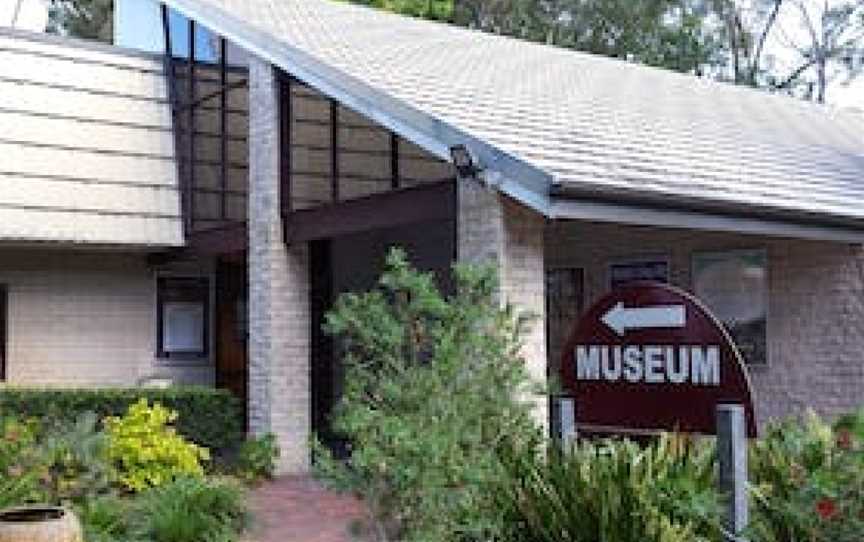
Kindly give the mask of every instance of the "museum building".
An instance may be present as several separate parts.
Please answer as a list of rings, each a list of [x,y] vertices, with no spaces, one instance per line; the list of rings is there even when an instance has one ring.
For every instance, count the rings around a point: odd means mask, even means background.
[[[338,397],[343,373],[337,350],[321,329],[324,314],[339,293],[372,288],[389,246],[404,246],[416,267],[436,272],[445,286],[453,262],[489,262],[499,271],[501,300],[543,316],[525,338],[523,353],[533,378],[542,382],[557,374],[564,342],[583,311],[605,293],[635,280],[669,283],[692,293],[724,324],[740,350],[752,382],[757,424],[812,408],[831,416],[864,403],[864,115],[686,75],[327,0],[118,0],[115,47],[0,28],[0,349],[0,380],[8,385],[115,386],[192,383],[225,387],[246,401],[250,431],[278,435],[283,472],[304,472],[310,465],[309,435],[328,435],[328,417]],[[604,345],[582,350],[586,378],[633,378],[638,354],[640,378],[714,380],[712,350],[669,351],[659,344],[632,354]],[[555,401],[537,400],[538,421],[554,420]]]

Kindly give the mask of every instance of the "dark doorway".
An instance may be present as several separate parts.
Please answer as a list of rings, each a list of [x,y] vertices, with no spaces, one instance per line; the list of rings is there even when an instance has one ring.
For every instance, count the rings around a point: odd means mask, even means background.
[[[243,401],[245,413],[247,404],[247,365],[248,320],[247,281],[245,255],[234,258],[223,258],[218,264],[216,280],[216,312],[215,316],[216,332],[215,342],[216,350],[216,386],[228,390]]]
[[[547,349],[547,378],[552,385],[560,384],[560,361],[565,342],[582,313],[584,306],[584,270],[580,268],[558,268],[546,270],[546,327]],[[560,415],[559,411],[560,403],[557,397],[550,395],[549,410],[549,425],[551,436],[556,439],[561,438]]]
[[[0,382],[4,382],[7,377],[7,336],[8,314],[8,291],[5,285],[0,284]]]
[[[329,239],[310,242],[310,294],[312,355],[311,360],[311,381],[312,429],[319,439],[338,456],[345,456],[345,444],[331,428],[330,417],[337,400],[339,391],[341,367],[337,366],[339,359],[334,354],[334,341],[323,330],[326,312],[331,308],[334,299],[331,245]]]

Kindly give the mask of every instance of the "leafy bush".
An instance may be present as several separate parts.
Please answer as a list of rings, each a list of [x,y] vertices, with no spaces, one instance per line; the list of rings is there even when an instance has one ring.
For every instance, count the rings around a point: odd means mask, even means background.
[[[51,423],[73,423],[82,413],[93,412],[100,418],[123,415],[131,405],[143,398],[152,403],[159,403],[180,414],[177,424],[177,431],[188,439],[211,450],[214,454],[219,455],[240,445],[244,435],[242,403],[228,391],[196,386],[178,386],[165,389],[132,388],[128,389],[32,389],[13,387],[0,387],[0,418],[26,413],[27,417]]]
[[[190,478],[181,478],[143,493],[139,499],[131,521],[133,538],[153,542],[233,542],[248,522],[248,516],[242,490],[235,485],[223,480],[210,480]]]
[[[552,452],[548,458],[537,455],[522,455],[511,458],[512,483],[496,497],[508,529],[500,539],[504,542],[690,542],[720,539],[720,499],[715,489],[712,448],[677,435],[664,435],[656,442],[644,447],[627,440],[582,441],[567,453]]]
[[[46,466],[37,446],[37,439],[42,427],[34,420],[20,420],[15,417],[0,418],[0,509],[10,506],[30,502],[47,500],[47,496],[43,483],[46,472]]]
[[[275,435],[269,433],[259,437],[250,437],[240,448],[235,467],[237,475],[249,483],[255,483],[265,479],[271,479],[275,476],[276,462],[280,454],[280,450]]]
[[[752,538],[761,542],[860,542],[864,537],[864,407],[858,413],[844,417],[833,428],[810,412],[803,420],[789,420],[770,427],[766,435],[751,446],[750,463],[753,504]]]
[[[436,287],[434,277],[411,269],[402,250],[392,250],[388,256],[378,289],[367,293],[342,295],[327,318],[326,330],[341,339],[345,354],[346,375],[343,397],[333,418],[334,428],[352,442],[352,452],[347,464],[336,460],[319,443],[316,464],[319,475],[335,487],[361,494],[371,512],[372,530],[379,539],[444,541],[470,538],[488,539],[501,528],[491,508],[492,493],[508,478],[502,455],[511,449],[535,451],[540,438],[524,398],[532,386],[519,353],[528,318],[500,305],[496,298],[497,282],[491,269],[465,266],[454,267],[456,292],[447,298]]]
[[[120,418],[110,417],[105,420],[106,431],[109,438],[108,455],[117,466],[120,481],[127,489],[135,492],[164,484],[182,476],[202,477],[204,473],[201,462],[210,458],[207,450],[185,440],[171,425],[177,418],[177,413],[170,410],[157,403],[151,407],[145,398],[130,406],[125,416]]]
[[[102,496],[86,500],[77,506],[75,510],[84,530],[84,537],[87,542],[126,542],[130,541],[129,530],[129,518],[131,507],[130,501],[114,496]]]
[[[99,422],[96,415],[90,412],[82,414],[73,424],[54,424],[46,433],[39,445],[47,471],[43,481],[48,485],[47,489],[53,501],[58,502],[70,500],[79,502],[86,498],[107,493],[114,481],[114,470],[109,459],[109,442],[107,436],[99,429]]]

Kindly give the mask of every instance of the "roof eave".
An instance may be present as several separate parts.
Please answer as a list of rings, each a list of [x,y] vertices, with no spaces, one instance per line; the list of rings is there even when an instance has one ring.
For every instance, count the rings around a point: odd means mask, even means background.
[[[624,200],[620,201],[601,200],[594,198],[582,198],[572,195],[551,197],[550,218],[561,220],[578,220],[615,223],[631,225],[723,232],[772,237],[860,244],[864,243],[864,221],[834,219],[829,217],[804,216],[793,213],[758,213],[748,209],[726,210],[670,205],[647,204]]]

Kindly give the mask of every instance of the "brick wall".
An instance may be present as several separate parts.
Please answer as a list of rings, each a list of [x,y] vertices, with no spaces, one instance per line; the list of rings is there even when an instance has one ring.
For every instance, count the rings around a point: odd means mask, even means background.
[[[147,266],[146,255],[37,249],[5,249],[0,252],[0,283],[8,287],[7,381],[14,385],[103,386],[132,386],[151,378],[162,378],[184,383],[212,384],[214,377],[212,363],[168,365],[155,358],[156,321],[155,316],[156,284],[154,271]]]
[[[490,191],[472,182],[460,181],[458,190],[457,247],[458,259],[463,262],[478,263],[491,263],[497,267],[501,283],[501,296],[503,302],[511,303],[518,308],[536,315],[538,319],[524,339],[523,354],[529,372],[535,381],[542,384],[546,383],[546,336],[544,323],[545,307],[544,242],[545,218],[495,192]],[[548,422],[548,401],[544,398],[535,398],[535,417],[539,424],[546,426]]]
[[[829,415],[845,411],[864,403],[864,255],[860,247],[837,243],[781,239],[731,234],[579,222],[555,222],[548,228],[546,236],[546,260],[549,267],[582,267],[585,272],[586,306],[590,304],[609,289],[609,264],[618,261],[660,256],[669,259],[671,283],[687,289],[691,287],[691,260],[693,252],[738,249],[763,249],[767,251],[769,268],[768,323],[768,365],[751,369],[757,415],[760,424],[771,418],[786,416],[810,407]]]
[[[254,58],[250,63],[250,121],[249,242],[248,258],[249,274],[249,424],[253,433],[273,432],[277,437],[281,450],[279,470],[284,473],[301,473],[308,470],[310,461],[308,442],[310,431],[310,333],[308,247],[304,244],[287,247],[284,240],[280,210],[279,175],[278,96],[274,69],[268,64]]]

